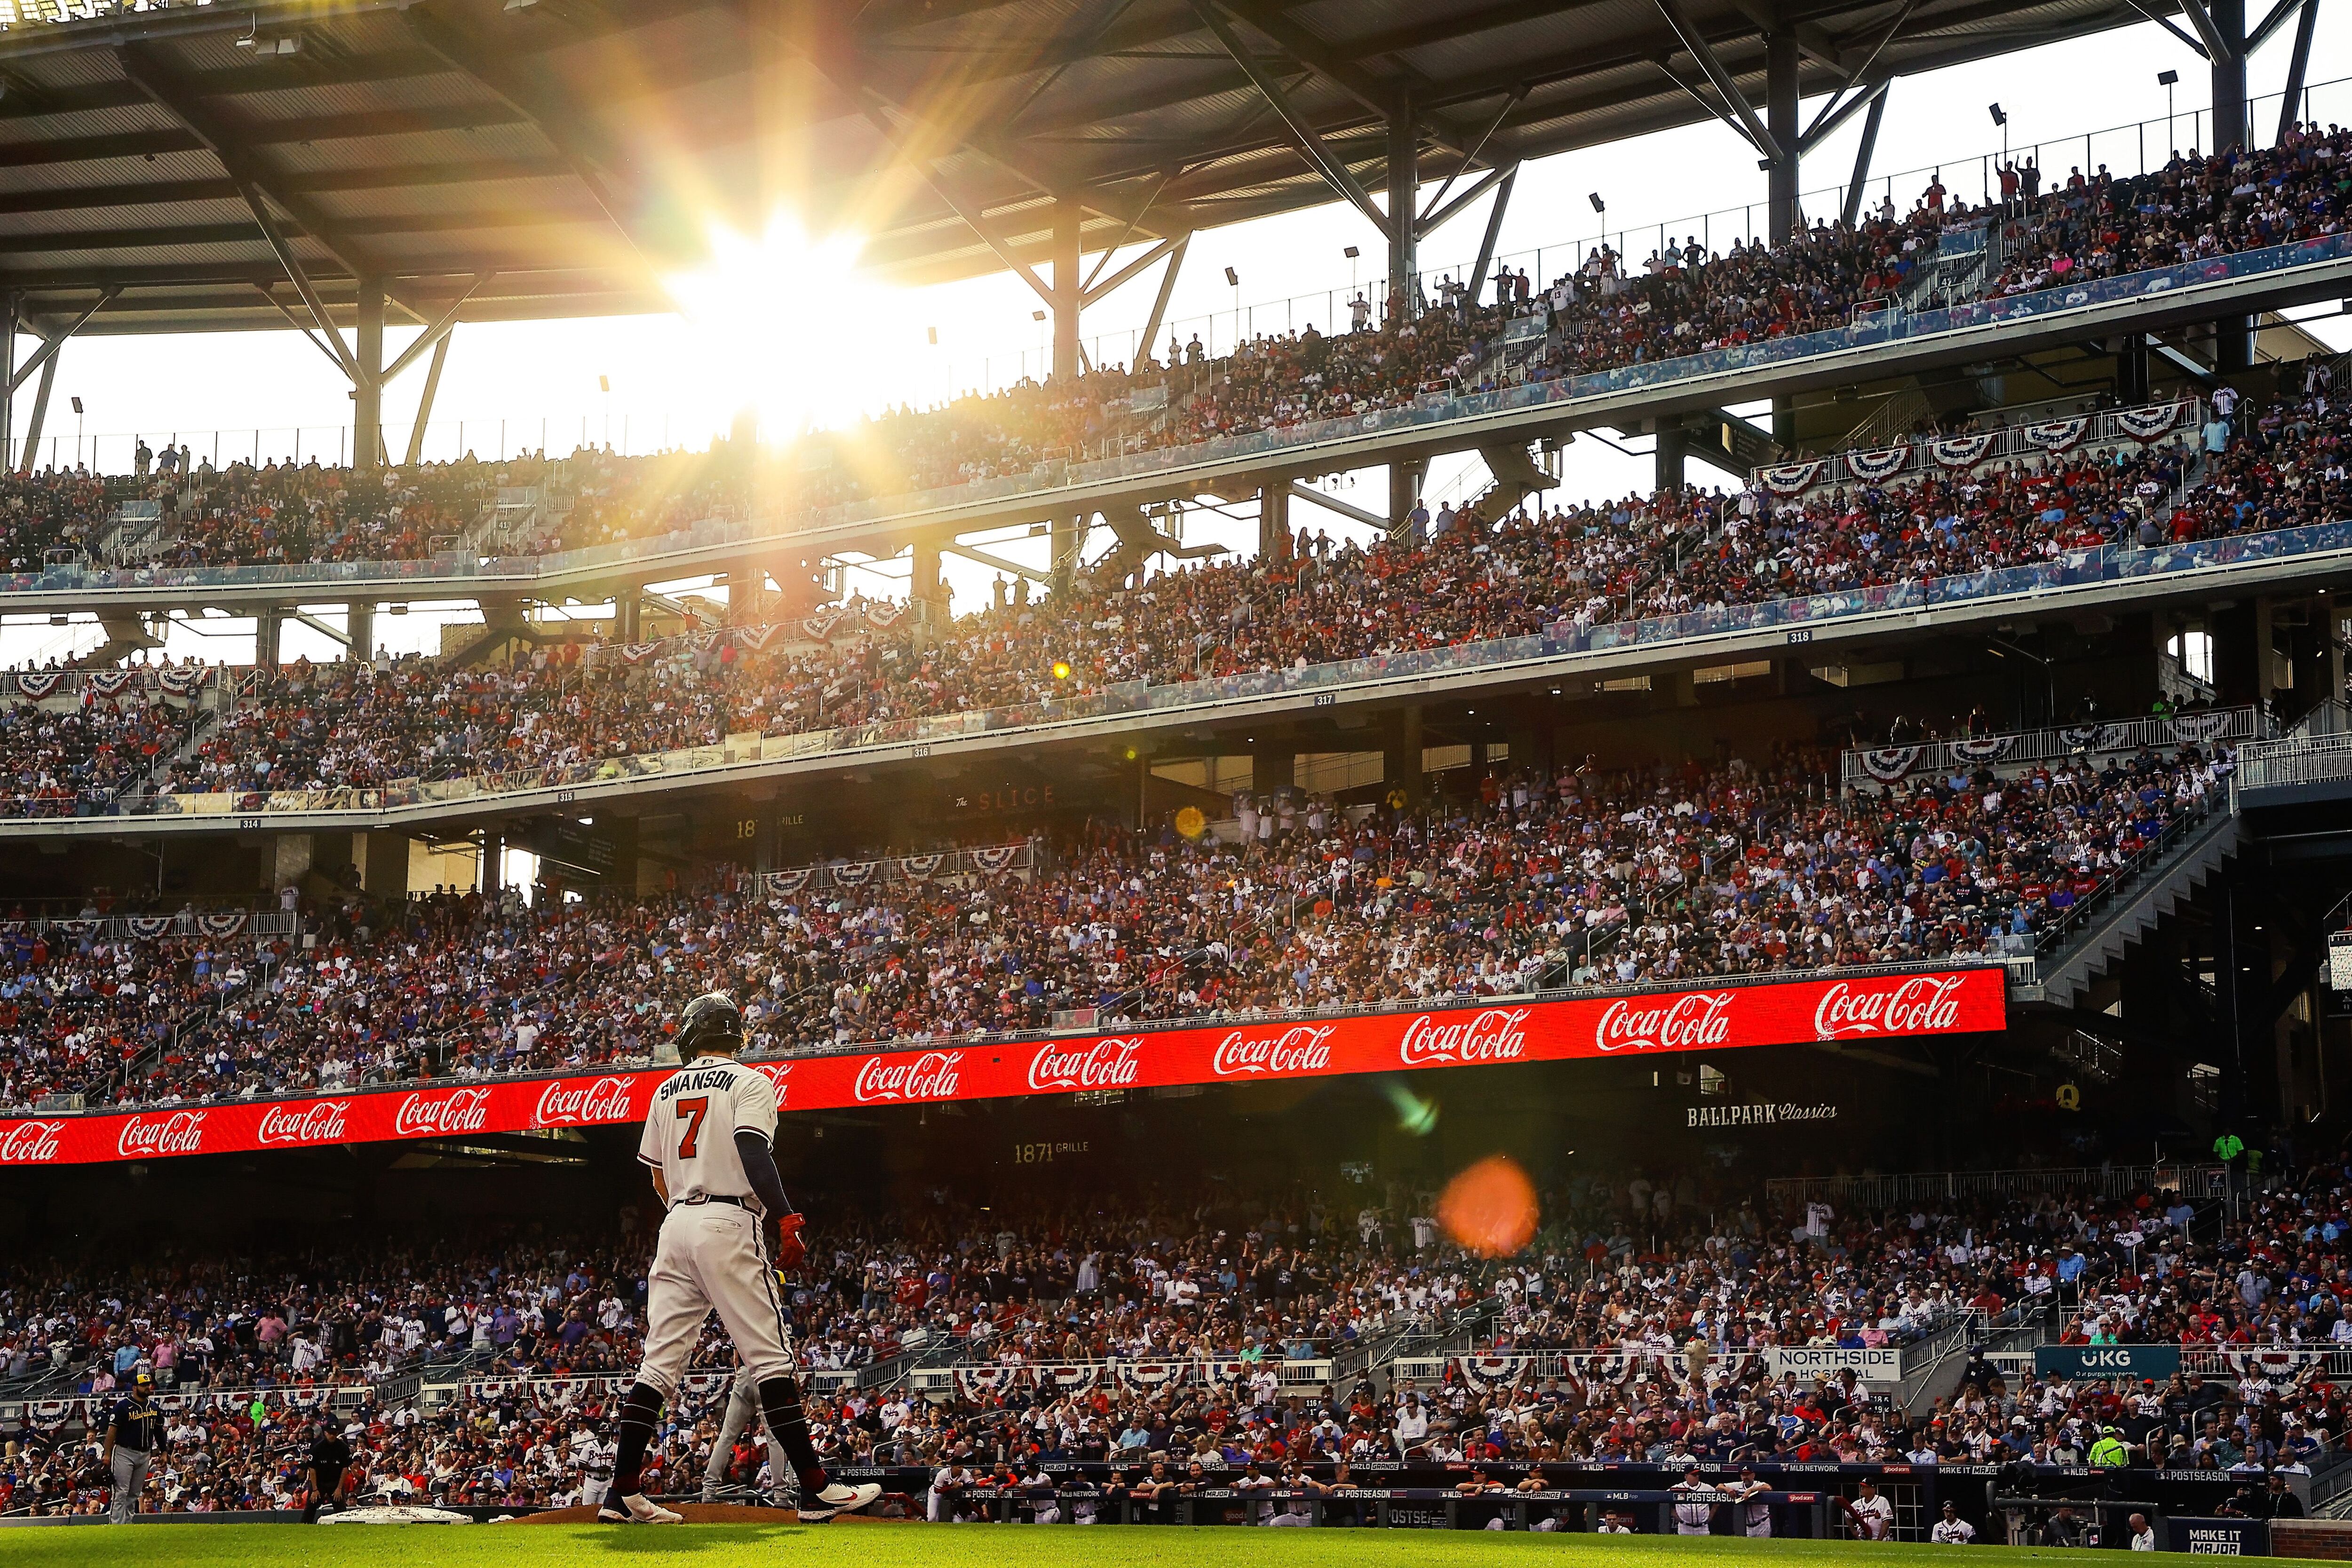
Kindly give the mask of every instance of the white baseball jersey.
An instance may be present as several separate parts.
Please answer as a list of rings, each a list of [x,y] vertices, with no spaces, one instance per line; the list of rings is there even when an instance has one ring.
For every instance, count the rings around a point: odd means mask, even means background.
[[[757,1203],[735,1144],[737,1131],[752,1130],[772,1144],[777,1126],[778,1106],[774,1084],[765,1076],[726,1058],[698,1058],[669,1077],[656,1089],[641,1141],[638,1159],[660,1172],[671,1205],[714,1196],[742,1198],[756,1208]]]

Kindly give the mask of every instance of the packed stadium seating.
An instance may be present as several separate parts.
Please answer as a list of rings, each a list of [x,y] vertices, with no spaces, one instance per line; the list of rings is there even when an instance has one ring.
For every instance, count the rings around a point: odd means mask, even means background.
[[[2336,232],[2345,213],[2340,130],[2313,126],[2274,149],[2177,161],[2158,174],[2114,181],[2101,169],[2006,206],[1969,211],[1933,185],[1907,218],[1883,212],[1853,230],[1822,222],[1775,251],[1758,240],[1712,256],[1696,243],[1653,256],[1638,271],[1605,247],[1542,289],[1541,299],[1389,318],[1360,332],[1256,338],[1226,360],[1105,370],[1066,385],[1027,385],[923,412],[898,410],[859,432],[857,458],[796,474],[784,510],[1027,472],[1040,460],[1179,446],[1408,402],[1428,387],[1491,388],[1500,372],[1493,361],[1505,321],[1538,303],[1551,310],[1546,351],[1517,373],[1542,381],[1838,326],[1898,295],[1948,227],[1998,226],[2004,266],[1977,286],[1981,298],[2012,297]],[[472,460],[364,478],[312,464],[200,469],[150,480],[143,492],[172,503],[171,543],[135,558],[157,565],[416,559],[480,514],[494,485],[532,483],[549,470],[540,456],[490,465]],[[501,546],[517,554],[656,536],[690,522],[751,515],[750,475],[742,466],[673,456],[631,462],[588,456],[580,467],[576,503],[557,531]],[[37,571],[52,549],[72,549],[100,566],[127,563],[106,547],[105,498],[86,476],[15,479],[0,552],[20,572]],[[1133,393],[1165,383],[1171,396],[1152,413],[1135,412]],[[762,496],[760,515],[774,515],[778,498]]]
[[[313,914],[314,949],[175,933],[150,940],[22,926],[0,938],[0,1107],[59,1095],[158,1104],[410,1079],[421,1073],[507,1074],[649,1057],[684,972],[742,993],[758,1049],[779,1052],[1045,1027],[1055,1011],[1087,1006],[1116,1021],[1276,1014],[1331,1004],[1414,1000],[1993,954],[2090,899],[2170,822],[2204,812],[2231,769],[2224,748],[2179,752],[1916,779],[1900,790],[1840,797],[1829,759],[1815,753],[1633,773],[1492,774],[1474,795],[1414,811],[1340,807],[1325,798],[1244,801],[1223,834],[1097,827],[1046,846],[1037,870],[761,898],[751,884],[642,902],[606,896],[539,905],[446,895],[386,909],[353,895]]]
[[[2019,566],[2100,543],[2145,548],[2297,527],[2342,516],[2351,495],[2340,454],[2350,414],[2318,390],[2256,411],[2241,410],[2239,433],[2126,447],[2109,458],[2070,457],[1817,491],[1795,500],[1687,491],[1493,519],[1440,510],[1433,541],[1360,547],[1304,537],[1296,556],[1181,571],[962,616],[938,641],[918,641],[905,624],[840,643],[811,641],[807,631],[675,641],[641,664],[554,648],[485,671],[413,658],[389,664],[299,662],[247,678],[220,724],[163,764],[151,786],[160,794],[356,788],[558,765],[592,769],[628,755],[717,742],[742,731],[784,735],[1089,694],[1138,679],[1156,683],[1296,667],[1654,616]],[[0,797],[0,813],[25,816],[123,809],[121,769],[101,770],[74,788],[60,778],[37,723],[0,747],[21,759],[17,786]]]
[[[2081,1466],[2095,1438],[2114,1434],[2131,1466],[2233,1479],[2308,1476],[2341,1464],[2351,1413],[2327,1366],[2352,1332],[2327,1272],[2340,1246],[2345,1171],[2332,1160],[2256,1194],[2242,1218],[2144,1187],[2111,1200],[2037,1191],[1874,1211],[1772,1214],[1690,1173],[1577,1175],[1544,1196],[1545,1227],[1524,1251],[1502,1259],[1465,1256],[1429,1223],[1419,1197],[1228,1203],[1189,1219],[1091,1200],[1007,1215],[954,1203],[883,1216],[817,1200],[817,1244],[791,1300],[808,1373],[822,1388],[812,1425],[832,1465],[881,1467],[919,1489],[944,1475],[948,1518],[993,1484],[1080,1485],[1163,1460],[1195,1486],[1298,1469],[1345,1482],[1333,1465],[1430,1468],[1449,1486],[1515,1485],[1534,1468],[1661,1467],[1811,1464],[1811,1487],[1839,1464]],[[126,1265],[14,1257],[0,1278],[0,1389],[45,1409],[0,1456],[0,1511],[81,1511],[93,1495],[78,1423],[137,1371],[151,1370],[172,1409],[152,1505],[174,1510],[299,1506],[309,1422],[341,1426],[362,1461],[362,1498],[521,1505],[575,1501],[608,1459],[615,1374],[633,1367],[644,1305],[643,1249],[628,1241],[498,1237],[456,1245]],[[1840,1379],[1776,1379],[1765,1356],[1773,1345],[1899,1346],[1962,1321],[2011,1323],[2023,1317],[2063,1329],[2063,1342],[2174,1344],[2207,1370],[2138,1387],[1974,1366],[1957,1392],[1907,1423]],[[703,1476],[732,1352],[715,1327],[695,1355],[700,1377],[659,1449],[662,1490],[693,1491]],[[1480,1340],[1434,1380],[1327,1376],[1335,1352],[1429,1342],[1465,1327]],[[438,1410],[387,1405],[378,1386],[396,1373],[430,1365],[460,1394]],[[958,1372],[929,1398],[908,1394],[903,1369],[923,1358]],[[732,1479],[751,1481],[763,1458],[749,1442],[726,1458]],[[1124,1375],[1173,1363],[1200,1368],[1188,1381]],[[1093,1369],[1082,1381],[1023,1375],[1028,1366]]]

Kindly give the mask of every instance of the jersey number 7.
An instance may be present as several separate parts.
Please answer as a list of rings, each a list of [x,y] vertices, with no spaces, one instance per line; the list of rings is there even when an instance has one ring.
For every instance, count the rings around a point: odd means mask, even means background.
[[[681,1100],[676,1102],[674,1110],[685,1121],[678,1149],[678,1157],[682,1160],[691,1160],[697,1156],[699,1130],[708,1114],[709,1100],[707,1096]]]

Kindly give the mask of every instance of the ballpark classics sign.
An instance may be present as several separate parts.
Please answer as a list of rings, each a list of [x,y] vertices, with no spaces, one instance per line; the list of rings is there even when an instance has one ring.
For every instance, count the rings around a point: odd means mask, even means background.
[[[773,1079],[785,1111],[1231,1082],[1255,1083],[1349,1074],[1633,1056],[1843,1039],[1877,1040],[2000,1030],[2005,1025],[2005,972],[1990,967],[1954,972],[1883,975],[1303,1021],[1284,1021],[807,1057],[750,1064]],[[0,1121],[0,1166],[84,1163],[639,1122],[667,1069],[637,1069],[589,1077],[379,1089],[332,1097]]]

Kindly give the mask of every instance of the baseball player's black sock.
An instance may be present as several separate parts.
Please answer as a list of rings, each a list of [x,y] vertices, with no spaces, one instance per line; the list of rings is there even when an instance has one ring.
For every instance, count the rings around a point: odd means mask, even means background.
[[[635,1383],[618,1415],[614,1473],[610,1494],[616,1499],[638,1493],[641,1489],[643,1462],[664,1403],[660,1392],[648,1383]]]
[[[811,1494],[823,1490],[830,1481],[813,1447],[796,1380],[788,1375],[761,1380],[758,1390],[765,1420],[793,1468],[803,1492]]]

